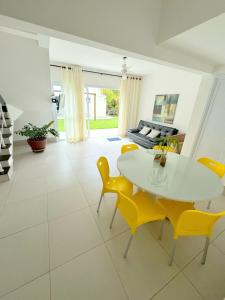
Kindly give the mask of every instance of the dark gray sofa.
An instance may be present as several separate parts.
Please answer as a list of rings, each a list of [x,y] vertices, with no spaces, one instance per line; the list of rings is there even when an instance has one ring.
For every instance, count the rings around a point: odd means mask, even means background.
[[[146,148],[151,148],[158,144],[159,143],[158,138],[163,136],[170,135],[176,135],[178,132],[179,131],[175,128],[170,127],[153,123],[142,120],[140,120],[138,127],[133,129],[129,129],[127,133],[128,137],[138,144]],[[149,128],[155,129],[160,131],[160,135],[156,138],[153,139],[139,133],[140,131],[144,126],[151,127]]]

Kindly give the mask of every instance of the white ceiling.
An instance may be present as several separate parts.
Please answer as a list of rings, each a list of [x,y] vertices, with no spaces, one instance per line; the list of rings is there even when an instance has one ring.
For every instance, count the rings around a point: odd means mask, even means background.
[[[59,62],[61,63],[79,65],[88,68],[117,73],[121,72],[122,59],[123,55],[118,54],[103,50],[67,41],[54,38],[50,38],[50,58],[51,62]],[[128,57],[127,62],[129,69],[129,74],[144,75],[150,74],[162,66],[158,64],[130,57]]]
[[[165,45],[188,53],[205,59],[214,65],[225,65],[225,13],[219,16],[197,26],[163,43]]]

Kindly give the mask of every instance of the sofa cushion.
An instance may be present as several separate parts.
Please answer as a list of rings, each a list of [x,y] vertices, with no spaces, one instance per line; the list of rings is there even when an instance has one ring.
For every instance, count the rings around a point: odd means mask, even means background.
[[[144,126],[139,133],[143,135],[146,135],[150,132],[151,128],[146,126]]]
[[[153,139],[159,136],[160,135],[160,131],[158,130],[153,129],[147,136],[148,137],[152,139]]]

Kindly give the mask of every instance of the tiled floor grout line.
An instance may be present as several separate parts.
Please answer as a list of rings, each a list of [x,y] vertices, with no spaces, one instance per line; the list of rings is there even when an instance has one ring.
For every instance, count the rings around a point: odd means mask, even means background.
[[[160,287],[162,288],[157,289],[159,290],[155,292],[154,295],[149,298],[149,300],[155,299],[153,298],[162,291],[165,287],[169,285],[169,283],[173,281],[176,277],[180,275],[182,272],[179,270],[176,274],[175,273],[173,277],[172,275],[172,279],[171,277],[163,286]]]
[[[117,269],[116,265],[113,260],[112,256],[106,244],[107,243],[104,243],[106,250],[109,256],[114,269],[120,282],[126,296],[128,300],[130,299],[130,298],[123,283],[119,273]]]
[[[9,197],[12,190],[13,184],[11,184],[8,192],[6,197],[6,201],[4,203],[3,207],[2,212],[4,212],[4,210],[9,200]]]
[[[183,269],[181,272],[182,274],[185,278],[191,285],[201,298],[203,300],[204,300],[204,298],[201,294],[199,290],[197,288],[192,282],[186,275],[183,271]]]
[[[105,241],[104,238],[104,237],[93,215],[93,218],[102,238],[104,242],[104,246],[106,250],[109,255],[111,262],[116,273],[123,289],[126,296],[128,300],[129,300],[129,297],[124,286],[119,274],[117,270],[116,265],[115,265],[109,250],[108,249],[107,245],[106,244],[110,239]],[[118,234],[117,236],[122,234],[125,232]]]
[[[86,207],[81,208],[74,210],[73,210],[69,212],[64,214],[64,215],[56,217],[52,219],[47,219],[47,222],[51,223],[64,218],[68,216],[70,216],[77,213],[87,209],[88,208],[89,208],[88,204]]]
[[[182,271],[198,257],[196,256],[198,256],[203,252],[203,248],[202,250],[200,250],[197,254],[192,257],[190,261],[189,261],[185,264],[183,264],[185,265],[181,267],[181,271],[184,272]]]
[[[197,289],[193,284],[185,275],[183,272],[184,269],[191,263],[192,263],[197,256],[199,256],[200,253],[204,251],[202,250],[200,251],[187,263],[182,267],[179,267],[175,262],[174,260],[174,265],[175,263],[179,271],[174,277],[170,280],[159,290],[150,298],[150,300],[152,299],[161,291],[177,276],[180,274],[183,274],[188,281],[197,292],[203,300],[204,300],[204,299]],[[158,240],[158,243],[167,255],[169,256],[169,254],[160,242]],[[157,242],[157,238],[150,232],[150,233]]]
[[[47,194],[47,192],[45,193],[40,194],[27,198],[23,199],[18,201],[19,200],[15,201],[10,201],[10,199],[9,201],[10,197],[8,197],[7,202],[7,204],[16,204],[14,205],[21,203],[19,202],[34,200],[32,199],[38,198],[44,196],[48,195]]]
[[[126,231],[123,232],[117,234],[117,235],[106,241],[104,241],[103,237],[102,239],[102,243],[97,244],[96,246],[92,247],[87,250],[86,250],[79,254],[71,258],[67,261],[53,268],[50,268],[49,272],[53,271],[58,268],[61,267],[66,264],[76,259],[82,255],[87,253],[101,246],[101,245],[105,245],[106,243],[114,238],[119,236],[120,235],[124,234]],[[102,234],[99,232],[100,234],[102,238]],[[93,219],[95,218],[92,215]],[[99,231],[99,229],[97,230]]]
[[[166,249],[163,247],[162,243],[160,243],[160,241],[157,237],[156,238],[150,230],[149,233],[158,244],[166,254],[168,256],[168,260],[170,256],[170,252],[169,254]],[[174,263],[178,269],[179,271],[180,269],[178,265],[177,265],[175,261],[174,262]]]
[[[202,295],[199,292],[189,279],[187,278],[183,272],[184,269],[195,260],[196,257],[199,256],[200,253],[204,251],[202,250],[200,251],[187,263],[182,267],[179,267],[174,261],[174,265],[175,263],[179,271],[174,277],[170,280],[158,291],[150,298],[150,300],[152,299],[161,291],[177,276],[180,274],[183,274],[188,281],[190,282],[193,287],[201,297],[203,299]],[[158,243],[161,247],[166,253],[169,256],[168,252],[167,252],[161,244],[159,241]]]
[[[89,208],[88,204],[86,207],[77,209],[78,210],[75,210],[65,214],[65,215],[54,218],[50,220],[46,219],[46,221],[32,225],[18,231],[16,231],[10,234],[0,237],[0,240],[20,233],[24,231],[28,230],[40,225],[49,223],[62,219],[67,216],[71,215],[77,212],[79,212],[88,208]]]
[[[211,240],[212,243],[219,237],[224,233],[225,233],[225,229],[223,230],[219,233],[213,238]]]
[[[29,284],[42,277],[50,273],[49,272],[49,271],[44,273],[40,275],[37,275],[39,276],[33,278],[32,280],[28,281],[27,282],[12,290],[11,290],[8,292],[0,296],[0,299],[20,289]]]
[[[0,240],[11,237],[12,236],[16,235],[23,232],[24,231],[29,230],[37,226],[44,225],[42,224],[47,224],[47,219],[46,221],[30,226],[27,227],[18,231],[12,233],[2,237],[0,237]]]
[[[214,244],[210,244],[217,249],[222,255],[225,255],[225,253],[218,247]],[[209,248],[209,250],[210,250],[210,249]]]
[[[49,196],[47,192],[47,199],[46,204],[47,208],[46,211],[47,217],[46,215],[47,219],[48,233],[48,249],[49,265],[49,286],[50,300],[52,299],[52,295],[51,280],[51,275],[50,271],[51,267],[51,259],[50,244],[50,226],[48,218],[48,198]]]
[[[185,266],[179,267],[176,263],[174,259],[174,262],[172,263],[176,264],[177,267],[181,272],[197,257],[201,252],[203,252],[204,249],[200,250],[199,251],[199,252],[192,257],[190,261],[189,261],[185,264],[183,265]],[[150,232],[150,233],[152,236],[158,243],[164,251],[165,251],[169,258],[170,254],[163,246],[162,243],[160,243],[158,239]]]
[[[48,274],[49,282],[49,300],[53,299],[52,298],[52,290],[51,286],[52,288],[51,281],[51,273],[49,270]]]
[[[104,245],[104,240],[103,243],[98,244],[93,247],[92,247],[87,250],[83,251],[84,252],[77,254],[79,255],[74,256],[63,263],[52,268],[50,268],[49,272],[51,272],[73,261],[74,260],[75,260],[84,254],[85,254],[103,245]]]

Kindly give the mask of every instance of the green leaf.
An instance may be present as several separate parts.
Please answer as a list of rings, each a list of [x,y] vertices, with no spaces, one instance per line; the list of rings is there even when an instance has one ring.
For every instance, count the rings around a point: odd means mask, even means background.
[[[31,123],[29,123],[22,128],[22,129],[15,132],[17,134],[22,136],[26,136],[27,138],[34,139],[41,139],[45,138],[48,134],[49,133],[56,137],[60,135],[58,133],[54,128],[50,128],[51,126],[52,124],[53,126],[54,121],[52,121],[48,123],[41,127],[38,127],[36,126]]]

